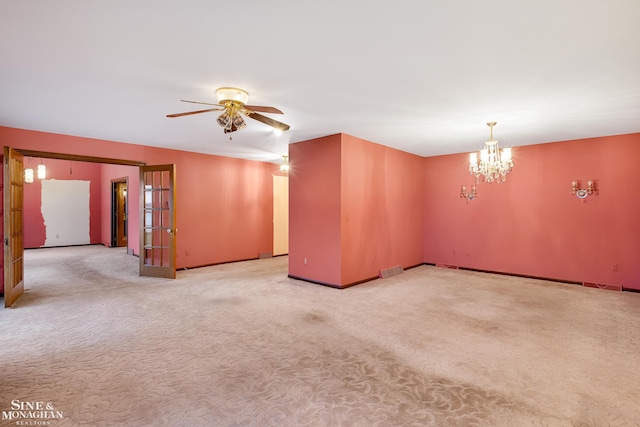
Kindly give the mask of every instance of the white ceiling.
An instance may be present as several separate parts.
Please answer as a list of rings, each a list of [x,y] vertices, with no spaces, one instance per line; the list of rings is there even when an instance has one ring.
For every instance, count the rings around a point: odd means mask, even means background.
[[[493,136],[504,146],[517,146],[581,138],[640,132],[640,0],[542,0],[525,2],[510,0],[385,0],[271,0],[267,1],[165,0],[0,0],[0,125],[257,160],[278,161],[287,150],[287,144],[341,132],[423,156],[478,150],[489,136],[488,121],[497,121]],[[179,102],[183,99],[215,103],[215,88],[234,85],[250,92],[249,104],[274,106],[285,112],[283,116],[264,114],[291,125],[291,130],[278,136],[260,122],[248,119],[248,127],[228,137],[216,123],[216,112],[171,119],[166,114],[203,109],[207,107]]]

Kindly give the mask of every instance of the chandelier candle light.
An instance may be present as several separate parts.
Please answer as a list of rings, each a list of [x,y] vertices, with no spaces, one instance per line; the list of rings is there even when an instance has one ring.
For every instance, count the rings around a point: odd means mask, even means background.
[[[485,147],[480,152],[480,159],[478,159],[478,152],[469,153],[469,170],[474,176],[477,184],[481,175],[486,182],[490,183],[494,181],[501,182],[506,182],[506,176],[512,169],[513,163],[512,159],[511,148],[504,148],[501,150],[498,145],[498,141],[493,139],[493,128],[498,122],[488,122],[487,124],[490,128],[490,140],[485,142]]]

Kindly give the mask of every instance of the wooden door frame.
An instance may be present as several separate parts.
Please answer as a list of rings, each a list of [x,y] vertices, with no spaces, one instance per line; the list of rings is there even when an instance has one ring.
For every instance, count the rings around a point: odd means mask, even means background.
[[[77,161],[81,162],[98,163],[119,165],[140,167],[146,165],[146,162],[131,160],[120,159],[100,157],[80,155],[51,152],[23,149],[17,148],[12,148],[25,157],[38,158],[45,158],[63,160]],[[4,261],[3,270],[4,270],[3,274],[6,274],[7,268],[7,263]],[[24,232],[24,223],[23,228],[22,232]],[[5,307],[0,307],[1,310]],[[3,260],[4,258],[4,252],[3,254]]]
[[[118,247],[118,221],[119,213],[118,209],[119,207],[118,203],[117,194],[118,184],[124,183],[127,193],[129,192],[128,177],[120,177],[122,178],[112,179],[111,182],[111,224],[110,243],[111,247]],[[129,207],[128,202],[126,206],[125,216],[127,217],[127,222],[129,216],[127,211]],[[128,228],[128,221],[127,223],[124,228]],[[126,234],[128,237],[128,230],[124,230],[127,232]]]
[[[14,148],[14,150],[26,157],[45,158],[93,163],[99,163],[132,166],[145,166],[146,162],[139,161],[100,157],[89,156],[40,151],[35,150],[17,149]]]

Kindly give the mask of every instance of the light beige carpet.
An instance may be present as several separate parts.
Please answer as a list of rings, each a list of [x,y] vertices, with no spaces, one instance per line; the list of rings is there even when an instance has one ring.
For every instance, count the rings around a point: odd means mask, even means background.
[[[393,277],[339,290],[287,278],[287,257],[281,257],[181,271],[175,281],[137,277],[138,259],[117,248],[89,247],[26,250],[26,292],[13,309],[0,310],[0,410],[8,417],[14,403],[46,401],[61,416],[48,420],[51,426],[555,426],[640,426],[640,294],[615,292],[544,281],[422,266]],[[1,425],[16,425],[16,420],[4,420]]]

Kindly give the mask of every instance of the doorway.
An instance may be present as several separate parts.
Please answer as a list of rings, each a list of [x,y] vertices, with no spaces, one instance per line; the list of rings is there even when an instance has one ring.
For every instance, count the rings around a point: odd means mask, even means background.
[[[289,253],[289,248],[288,244],[289,240],[289,213],[288,209],[289,191],[289,180],[288,176],[273,175],[273,256],[285,255]]]
[[[16,152],[23,157],[47,159],[47,180],[52,182],[58,179],[71,182],[76,181],[88,181],[96,177],[95,171],[91,168],[83,166],[82,163],[98,163],[103,164],[103,168],[109,169],[106,173],[102,169],[99,173],[102,178],[110,179],[109,175],[117,177],[125,176],[131,172],[128,178],[113,179],[116,181],[124,181],[124,186],[120,189],[128,189],[129,179],[133,179],[132,184],[135,188],[138,184],[139,168],[145,164],[144,162],[77,155],[73,155],[39,151],[16,149]],[[3,253],[1,265],[3,265],[4,274],[0,275],[0,292],[5,291],[3,296],[4,302],[3,306],[7,306],[7,300],[6,283],[10,282],[4,279],[7,275],[8,257]],[[122,224],[121,229],[126,237],[138,235],[138,221],[128,222]],[[18,236],[20,239],[13,239],[19,244],[20,250],[24,248],[23,228],[21,225],[20,230],[20,234],[7,233],[8,228],[4,226],[4,236],[5,240]],[[41,234],[35,235],[32,232],[32,247],[45,247],[46,239],[46,233],[44,230]],[[127,194],[126,198],[127,202],[123,209],[123,213],[128,211],[127,205],[137,206],[139,196],[135,190],[132,194]],[[21,164],[18,173],[20,179],[14,180],[20,183],[20,190],[13,193],[24,195],[24,176],[23,167]],[[106,246],[111,242],[111,234],[105,229],[99,242]],[[29,227],[30,232],[39,227],[38,223],[42,222],[44,225],[43,217],[36,219],[33,227]],[[63,231],[60,233],[54,230],[51,235],[61,238],[63,234],[67,233],[66,228],[59,228]],[[104,205],[108,203],[109,197],[107,187],[102,192],[106,198]],[[38,202],[42,199],[41,186],[38,186],[39,190],[36,197]],[[103,218],[108,226],[111,221],[107,216],[105,211]],[[8,220],[9,216],[1,215],[3,219],[0,223],[1,226]],[[12,175],[3,170],[4,179]],[[110,181],[104,180],[102,185],[109,185]],[[24,275],[24,266],[22,266],[19,273]],[[1,211],[12,212],[15,209],[4,209]],[[90,201],[90,205],[89,210],[96,208]],[[6,195],[2,188],[0,188],[0,194]],[[13,242],[9,241],[9,245],[4,245],[10,247]],[[69,175],[73,175],[73,179],[68,179]],[[130,255],[136,255],[132,249]],[[133,229],[125,231],[123,231],[130,227]],[[34,205],[27,203],[28,207]],[[130,172],[130,167],[135,168]],[[22,214],[18,216],[22,220]],[[122,219],[128,219],[125,215]]]
[[[128,247],[128,177],[123,178],[115,179],[111,181],[111,241],[110,243],[111,247]]]

